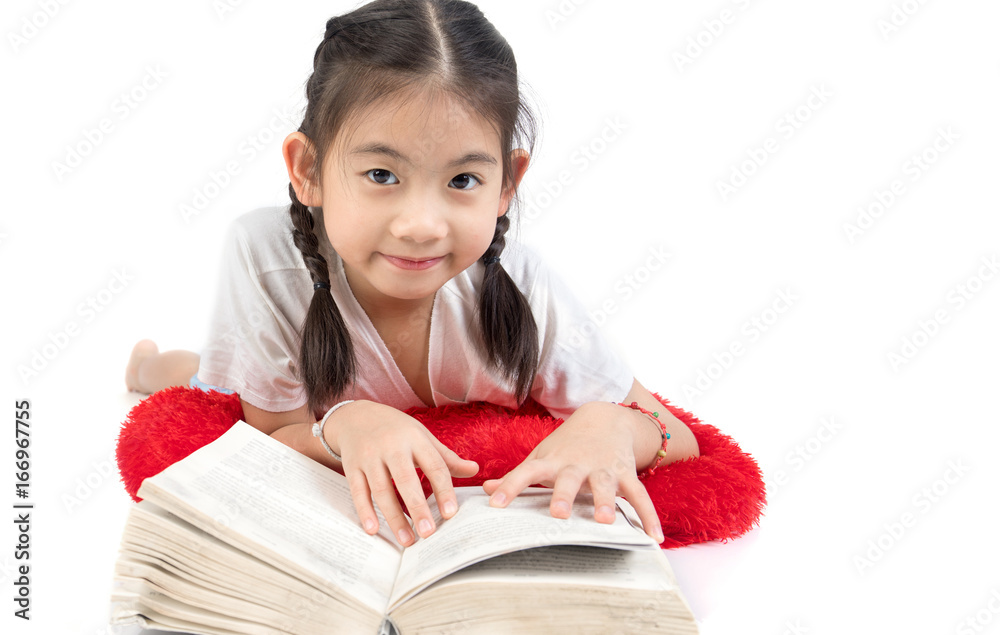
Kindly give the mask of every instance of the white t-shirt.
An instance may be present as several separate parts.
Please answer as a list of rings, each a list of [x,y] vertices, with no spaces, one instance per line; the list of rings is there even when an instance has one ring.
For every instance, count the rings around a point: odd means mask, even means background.
[[[269,412],[292,411],[308,402],[304,385],[297,377],[300,333],[313,293],[313,284],[300,252],[294,245],[288,206],[256,209],[236,219],[228,233],[207,347],[202,352],[198,378],[204,382],[236,391],[244,401]],[[342,399],[367,399],[402,409],[413,407],[484,401],[507,407],[516,407],[510,383],[483,363],[476,306],[484,268],[479,262],[446,283],[435,295],[431,316],[428,371],[434,404],[424,404],[410,387],[381,338],[350,289],[340,259],[332,249],[324,228],[321,210],[313,210],[320,251],[329,264],[331,292],[349,330],[356,357],[357,378]],[[508,239],[501,264],[528,299],[538,328],[540,351],[538,371],[530,395],[557,417],[566,418],[584,403],[597,400],[622,401],[632,387],[633,374],[595,329],[580,330],[589,318],[572,294],[526,247]]]

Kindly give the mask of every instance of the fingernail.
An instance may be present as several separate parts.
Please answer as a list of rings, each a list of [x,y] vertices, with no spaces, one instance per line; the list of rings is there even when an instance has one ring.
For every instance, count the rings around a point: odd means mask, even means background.
[[[502,506],[506,501],[506,497],[501,493],[495,493],[490,500],[490,506]]]
[[[662,543],[665,539],[662,531],[659,527],[655,530],[656,538],[658,543]]]
[[[444,514],[450,517],[452,515],[457,511],[457,506],[455,502],[450,500],[445,502],[444,507]]]
[[[411,540],[411,536],[410,532],[406,529],[400,529],[397,533],[398,540],[401,544],[409,542]]]
[[[565,501],[559,501],[554,504],[554,511],[561,515],[568,515],[570,510],[569,504]]]
[[[369,518],[364,521],[364,529],[369,533],[374,533],[377,529],[378,525],[373,519]]]
[[[433,527],[430,521],[426,519],[422,519],[419,524],[419,528],[421,536],[425,537],[433,532]]]
[[[614,512],[612,507],[605,505],[602,506],[597,509],[597,515],[603,518],[614,518]]]

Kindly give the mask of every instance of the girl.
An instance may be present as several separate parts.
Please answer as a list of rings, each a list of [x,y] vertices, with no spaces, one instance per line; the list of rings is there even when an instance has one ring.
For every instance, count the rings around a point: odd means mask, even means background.
[[[247,423],[346,475],[363,528],[372,535],[378,530],[377,504],[401,545],[432,534],[435,524],[418,481],[417,466],[427,475],[444,519],[457,511],[450,477],[473,477],[479,468],[440,443],[402,409],[482,400],[513,408],[530,396],[565,422],[505,477],[484,483],[492,505],[504,507],[528,485],[538,483],[553,487],[550,512],[566,518],[578,491],[592,492],[597,522],[613,522],[615,494],[633,503],[649,536],[663,540],[656,514],[637,473],[660,464],[699,455],[693,434],[640,385],[600,336],[571,340],[567,333],[586,319],[584,311],[530,251],[505,241],[510,209],[527,166],[534,137],[533,117],[520,98],[515,60],[509,45],[476,6],[459,0],[378,0],[329,21],[306,86],[308,102],[302,126],[284,140],[282,150],[290,179],[290,206],[252,211],[236,220],[229,238],[208,347],[201,356],[179,351],[160,354],[150,341],[138,343],[127,372],[129,388],[149,392],[172,384],[202,381],[239,393]],[[410,511],[413,527],[402,513],[393,484]]]

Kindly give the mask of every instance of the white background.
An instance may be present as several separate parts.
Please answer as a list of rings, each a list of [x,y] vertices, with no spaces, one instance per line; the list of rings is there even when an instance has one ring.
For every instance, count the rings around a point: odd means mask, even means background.
[[[520,231],[570,283],[644,383],[733,437],[758,460],[770,485],[769,506],[757,530],[740,539],[667,552],[704,633],[1000,633],[1000,561],[996,533],[1000,282],[985,262],[1000,258],[996,192],[1000,56],[996,30],[1000,7],[987,1],[705,2],[562,2],[543,2],[490,0],[479,4],[512,45],[541,117],[544,131],[521,192],[528,206]],[[279,141],[299,123],[275,118],[275,111],[301,117],[304,84],[327,18],[354,8],[349,2],[243,2],[221,16],[214,3],[6,1],[0,17],[4,204],[0,221],[5,417],[0,492],[13,505],[14,400],[31,399],[32,437],[31,622],[12,618],[14,523],[0,522],[1,629],[8,633],[104,633],[112,566],[129,501],[110,463],[119,425],[139,397],[124,391],[124,365],[134,342],[149,336],[166,349],[202,346],[223,230],[234,217],[254,207],[288,202]],[[230,160],[241,170],[194,218],[180,213]],[[106,118],[114,124],[74,169],[60,176],[55,167]],[[140,87],[150,68],[164,74],[133,108],[123,110],[119,95]],[[898,194],[851,238],[844,228],[891,191],[895,180]],[[252,160],[241,149],[251,135],[267,141]],[[718,186],[735,172],[746,180],[724,196]],[[670,253],[664,265],[650,256],[656,248]],[[553,185],[564,170],[571,181],[560,191]],[[110,284],[117,271],[128,285]]]

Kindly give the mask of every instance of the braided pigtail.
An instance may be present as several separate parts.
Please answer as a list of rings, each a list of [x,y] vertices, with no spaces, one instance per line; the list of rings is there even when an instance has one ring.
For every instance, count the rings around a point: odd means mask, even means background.
[[[320,254],[318,240],[314,231],[314,218],[309,208],[299,201],[293,187],[289,183],[289,192],[291,200],[290,214],[293,225],[293,242],[300,252],[314,284],[314,290],[303,327],[299,363],[299,376],[305,385],[310,408],[315,412],[344,392],[355,376],[355,362],[349,332],[330,291],[330,277],[327,260]]]
[[[510,222],[506,214],[498,217],[493,241],[481,259],[485,266],[485,270],[479,305],[479,320],[484,339],[488,363],[493,367],[500,370],[505,378],[515,383],[515,396],[520,404],[528,397],[537,369],[539,350],[537,326],[527,300],[500,264],[500,257],[505,245],[504,237]]]

